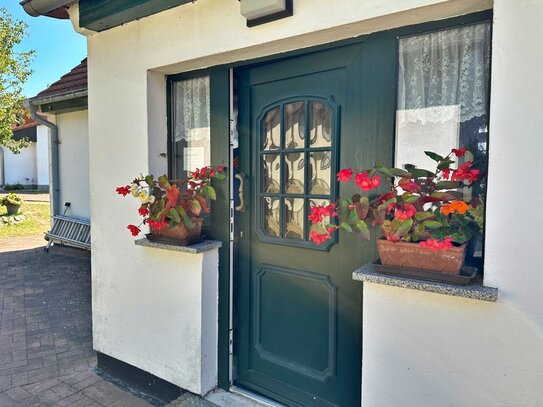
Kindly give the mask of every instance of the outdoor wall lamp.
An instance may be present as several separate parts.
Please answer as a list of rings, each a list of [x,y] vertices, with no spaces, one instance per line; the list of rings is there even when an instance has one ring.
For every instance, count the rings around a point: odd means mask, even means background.
[[[247,26],[251,27],[269,22],[292,15],[293,13],[293,0],[240,0],[241,6],[241,13],[247,20]]]

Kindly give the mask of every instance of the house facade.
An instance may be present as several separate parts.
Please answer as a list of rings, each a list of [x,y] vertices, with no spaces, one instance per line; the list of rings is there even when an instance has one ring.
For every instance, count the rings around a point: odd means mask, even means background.
[[[25,123],[13,128],[13,140],[27,139],[30,143],[26,147],[21,149],[17,155],[7,148],[0,148],[0,185],[5,186],[20,185],[25,188],[30,189],[36,189],[42,191],[47,192],[49,187],[49,162],[48,135],[47,128],[34,121],[29,118],[25,118]]]
[[[74,217],[89,220],[90,216],[89,158],[88,118],[87,95],[87,63],[86,58],[68,73],[27,101],[28,107],[40,122],[40,127],[50,139],[52,184],[51,191],[52,211],[54,215],[65,214]],[[69,206],[64,205],[69,202]]]
[[[150,377],[171,395],[179,388],[203,395],[217,387],[295,406],[538,406],[543,404],[543,302],[538,243],[543,221],[537,215],[537,198],[543,173],[540,134],[543,99],[542,55],[537,39],[543,37],[541,1],[475,0],[307,0],[250,2],[246,0],[148,1],[141,8],[80,0],[74,4],[57,2],[35,14],[68,12],[76,30],[88,37],[89,168],[92,241],[93,339],[100,366],[124,377]],[[334,173],[340,168],[411,159],[413,152],[460,147],[468,143],[488,161],[487,181],[480,189],[486,208],[482,282],[464,290],[421,283],[353,279],[353,271],[377,258],[374,245],[343,235],[322,250],[309,242],[308,208],[314,203],[334,201],[339,192]],[[182,251],[132,241],[125,226],[134,223],[138,204],[115,196],[114,190],[144,172],[178,177],[200,165],[227,166],[231,182],[220,187],[206,234],[213,242],[203,249]]]

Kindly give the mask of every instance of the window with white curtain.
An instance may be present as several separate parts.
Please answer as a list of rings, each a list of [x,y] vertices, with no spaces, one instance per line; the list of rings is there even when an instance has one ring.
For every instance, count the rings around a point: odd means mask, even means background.
[[[436,162],[425,156],[424,151],[433,151],[445,157],[453,148],[468,147],[471,152],[456,160],[455,167],[469,160],[485,171],[487,164],[488,123],[489,105],[491,29],[490,21],[400,38],[398,46],[399,54],[396,127],[395,166],[400,167],[406,164],[412,164],[424,169],[435,170]],[[469,188],[464,188],[464,199],[480,198],[484,203],[485,195],[485,181],[480,181]],[[480,236],[475,240],[476,254],[482,252],[482,240]]]
[[[485,167],[488,127],[491,26],[490,21],[476,24],[399,38],[398,94],[397,99],[396,165],[411,164],[433,170],[436,163],[424,156],[423,151],[429,150],[445,156],[452,148],[469,147],[477,156],[465,158],[481,162]]]
[[[172,126],[170,167],[172,172],[171,176],[178,179],[185,179],[190,171],[201,167],[210,165],[210,99],[209,76],[202,76],[173,82],[171,91],[172,109]]]

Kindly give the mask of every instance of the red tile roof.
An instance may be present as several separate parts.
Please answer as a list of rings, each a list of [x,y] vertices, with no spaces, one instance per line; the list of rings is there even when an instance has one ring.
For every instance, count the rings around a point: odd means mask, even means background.
[[[40,98],[59,95],[80,90],[87,90],[87,58],[85,58],[80,64],[75,67],[68,73],[64,75],[57,81],[44,90],[38,93],[34,98]]]
[[[29,113],[25,110],[24,111],[23,117],[22,119],[18,125],[13,125],[12,127],[12,131],[18,131],[27,128],[38,126],[39,124],[30,117]],[[37,115],[43,119],[47,119],[46,116],[41,115]]]

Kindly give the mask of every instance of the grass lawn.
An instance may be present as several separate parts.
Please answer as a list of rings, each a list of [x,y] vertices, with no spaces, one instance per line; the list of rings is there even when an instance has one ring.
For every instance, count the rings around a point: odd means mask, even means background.
[[[26,220],[20,223],[13,225],[8,225],[0,228],[0,238],[4,238],[18,236],[23,236],[42,235],[50,229],[50,204],[47,202],[25,202],[22,206],[19,213],[27,216]],[[7,211],[5,206],[0,206],[0,216],[6,216]]]

